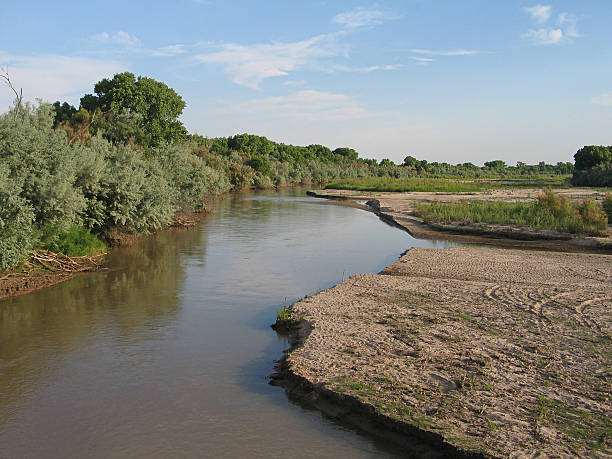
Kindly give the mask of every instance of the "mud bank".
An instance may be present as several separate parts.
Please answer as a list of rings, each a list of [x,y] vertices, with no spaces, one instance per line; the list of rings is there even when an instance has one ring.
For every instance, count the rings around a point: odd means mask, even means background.
[[[595,456],[606,457],[612,453],[609,394],[612,390],[612,256],[500,249],[457,248],[442,250],[414,248],[378,275],[357,275],[337,286],[294,304],[293,315],[301,319],[301,343],[285,356],[280,373],[290,394],[295,391],[307,398],[333,400],[345,408],[339,416],[369,416],[370,421],[381,428],[431,441],[433,445],[452,445],[457,451],[503,457],[535,457],[542,452],[553,457]],[[415,429],[433,436],[415,435]]]
[[[408,193],[382,193],[358,192],[347,190],[319,190],[307,192],[310,196],[334,200],[343,205],[355,204],[355,207],[365,208],[377,214],[382,219],[405,229],[415,238],[449,240],[460,242],[495,245],[495,246],[579,252],[585,250],[592,250],[604,253],[612,253],[612,237],[588,237],[544,230],[534,230],[498,225],[459,225],[427,224],[413,214],[414,202],[450,202],[462,199],[516,201],[529,200],[540,192],[535,190],[497,190],[486,193],[455,193],[451,194],[418,192]],[[597,197],[598,191],[579,189],[561,190],[571,200]],[[360,202],[368,202],[368,207],[357,203]]]

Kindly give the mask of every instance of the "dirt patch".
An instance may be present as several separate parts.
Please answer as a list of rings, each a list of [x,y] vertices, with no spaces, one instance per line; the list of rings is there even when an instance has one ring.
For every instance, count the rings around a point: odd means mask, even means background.
[[[540,451],[554,457],[596,456],[607,457],[612,453],[612,424],[610,420],[612,383],[612,256],[493,249],[459,248],[440,250],[414,248],[379,275],[357,275],[342,284],[296,303],[292,313],[304,318],[310,332],[302,345],[290,352],[286,359],[287,372],[315,387],[357,401],[378,416],[435,434],[460,450],[496,456],[533,457]]]

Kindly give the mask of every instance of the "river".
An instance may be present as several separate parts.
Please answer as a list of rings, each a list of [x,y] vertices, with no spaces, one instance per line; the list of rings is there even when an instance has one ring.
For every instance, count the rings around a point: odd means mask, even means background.
[[[226,195],[215,204],[216,210],[196,228],[188,231],[163,231],[146,238],[134,247],[113,250],[105,271],[87,274],[48,289],[0,302],[0,457],[398,457],[402,451],[289,401],[283,389],[269,385],[266,378],[288,343],[269,328],[279,307],[331,286],[354,273],[377,272],[397,259],[401,253],[412,246],[444,248],[451,243],[416,240],[404,231],[387,225],[370,213],[306,196],[302,188],[288,188],[279,192],[267,191]]]

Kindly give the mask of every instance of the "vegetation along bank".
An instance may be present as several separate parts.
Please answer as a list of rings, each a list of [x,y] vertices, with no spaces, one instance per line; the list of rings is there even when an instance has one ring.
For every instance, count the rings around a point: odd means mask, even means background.
[[[33,275],[62,273],[54,279],[65,279],[72,271],[53,271],[50,264],[41,265],[32,257],[38,250],[70,257],[90,257],[105,252],[109,246],[157,230],[181,223],[184,215],[208,210],[212,198],[222,193],[254,187],[266,188],[288,184],[325,183],[335,180],[442,180],[446,187],[456,187],[457,179],[504,180],[528,177],[535,180],[546,177],[560,183],[575,170],[571,163],[507,166],[503,161],[493,160],[481,167],[468,163],[454,165],[418,160],[409,155],[400,166],[387,159],[380,161],[360,158],[356,151],[347,147],[332,149],[316,144],[303,147],[276,143],[263,137],[247,134],[211,139],[188,133],[179,119],[185,106],[183,99],[163,82],[125,72],[96,83],[93,94],[82,96],[79,108],[60,102],[34,106],[17,101],[13,108],[0,116],[0,297],[26,292],[37,282],[32,280]],[[492,185],[463,185],[473,189]]]

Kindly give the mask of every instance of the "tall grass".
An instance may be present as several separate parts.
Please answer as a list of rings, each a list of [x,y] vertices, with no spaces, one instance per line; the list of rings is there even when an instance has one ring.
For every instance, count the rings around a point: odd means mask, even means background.
[[[369,177],[363,178],[339,180],[332,181],[326,185],[325,189],[345,189],[363,191],[409,192],[415,191],[420,192],[479,192],[494,188],[494,184],[487,184],[471,182],[465,182],[448,179],[426,178],[419,178],[415,177],[411,178]]]
[[[555,230],[574,234],[583,233],[594,235],[604,234],[607,228],[607,218],[602,207],[591,200],[585,200],[578,204],[570,204],[564,196],[557,195],[550,190],[546,190],[535,201],[529,202],[471,201],[462,201],[454,203],[444,203],[436,202],[429,204],[416,204],[416,215],[428,222],[470,224],[486,223],[524,227],[540,230]]]
[[[448,193],[471,192],[479,192],[502,188],[536,188],[561,187],[566,185],[566,176],[544,176],[537,178],[520,179],[514,178],[509,179],[499,178],[493,180],[487,179],[480,179],[473,181],[467,181],[459,177],[436,178],[432,177],[414,177],[398,178],[387,176],[383,177],[368,177],[333,180],[326,185],[325,189],[342,189],[362,191],[393,192],[444,192]]]

